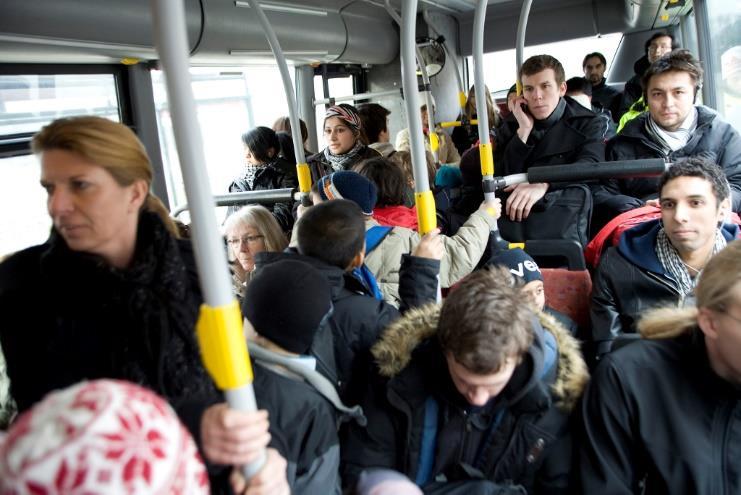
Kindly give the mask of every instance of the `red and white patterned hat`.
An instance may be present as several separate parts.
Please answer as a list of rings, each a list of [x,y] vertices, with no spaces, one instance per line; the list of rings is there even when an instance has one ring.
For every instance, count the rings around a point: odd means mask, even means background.
[[[43,494],[53,495],[142,494],[209,494],[209,487],[207,474],[192,438],[169,405],[151,391],[127,382],[111,380],[98,380],[79,384],[48,395],[14,423],[0,448],[0,495]]]

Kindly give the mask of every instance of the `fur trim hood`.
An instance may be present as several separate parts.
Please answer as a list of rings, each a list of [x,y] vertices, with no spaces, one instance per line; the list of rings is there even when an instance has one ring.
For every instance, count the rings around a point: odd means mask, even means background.
[[[440,311],[440,305],[432,304],[410,310],[401,318],[392,323],[385,331],[381,338],[371,349],[381,375],[390,378],[395,376],[407,367],[411,360],[412,352],[422,341],[435,337]],[[563,410],[570,411],[581,396],[589,378],[587,367],[581,353],[579,342],[558,322],[552,316],[539,312],[537,316],[544,330],[549,332],[554,336],[558,346],[558,369],[556,378],[551,388],[556,404]]]

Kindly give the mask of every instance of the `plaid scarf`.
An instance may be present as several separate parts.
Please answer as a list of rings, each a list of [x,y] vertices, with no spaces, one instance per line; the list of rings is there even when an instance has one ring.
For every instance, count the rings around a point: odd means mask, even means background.
[[[664,268],[679,285],[680,292],[683,298],[692,293],[702,271],[698,272],[694,278],[691,277],[686,265],[681,259],[676,249],[671,243],[663,228],[658,231],[656,246],[655,250],[658,258]],[[716,229],[715,240],[711,255],[711,258],[725,247],[727,243],[722,234],[720,229]]]
[[[362,143],[358,140],[353,147],[346,153],[338,155],[332,154],[328,146],[324,150],[324,155],[334,171],[345,171],[352,162],[353,164],[355,159],[362,149],[363,147]]]

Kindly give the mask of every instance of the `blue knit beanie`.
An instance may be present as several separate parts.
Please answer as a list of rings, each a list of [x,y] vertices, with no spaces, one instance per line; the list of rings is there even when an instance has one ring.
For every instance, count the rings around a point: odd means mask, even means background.
[[[355,171],[338,171],[319,179],[316,184],[319,194],[323,201],[335,199],[346,199],[355,202],[361,209],[365,215],[372,215],[377,199],[377,189],[375,184]]]
[[[513,276],[521,280],[526,284],[535,280],[543,281],[542,274],[538,266],[530,256],[520,248],[516,248],[501,252],[501,253],[491,258],[488,264],[502,266],[509,269]]]

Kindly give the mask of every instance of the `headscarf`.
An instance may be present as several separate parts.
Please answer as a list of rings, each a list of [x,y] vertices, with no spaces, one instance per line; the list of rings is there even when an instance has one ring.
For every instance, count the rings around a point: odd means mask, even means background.
[[[207,473],[191,437],[167,402],[150,391],[132,383],[112,380],[98,380],[80,383],[48,395],[14,423],[0,448],[0,493],[50,493],[123,494],[132,495],[158,493],[181,494],[209,494],[209,486]]]
[[[326,111],[324,120],[333,117],[337,117],[344,121],[353,131],[359,131],[362,127],[362,122],[357,111],[353,106],[346,104],[330,106]]]

